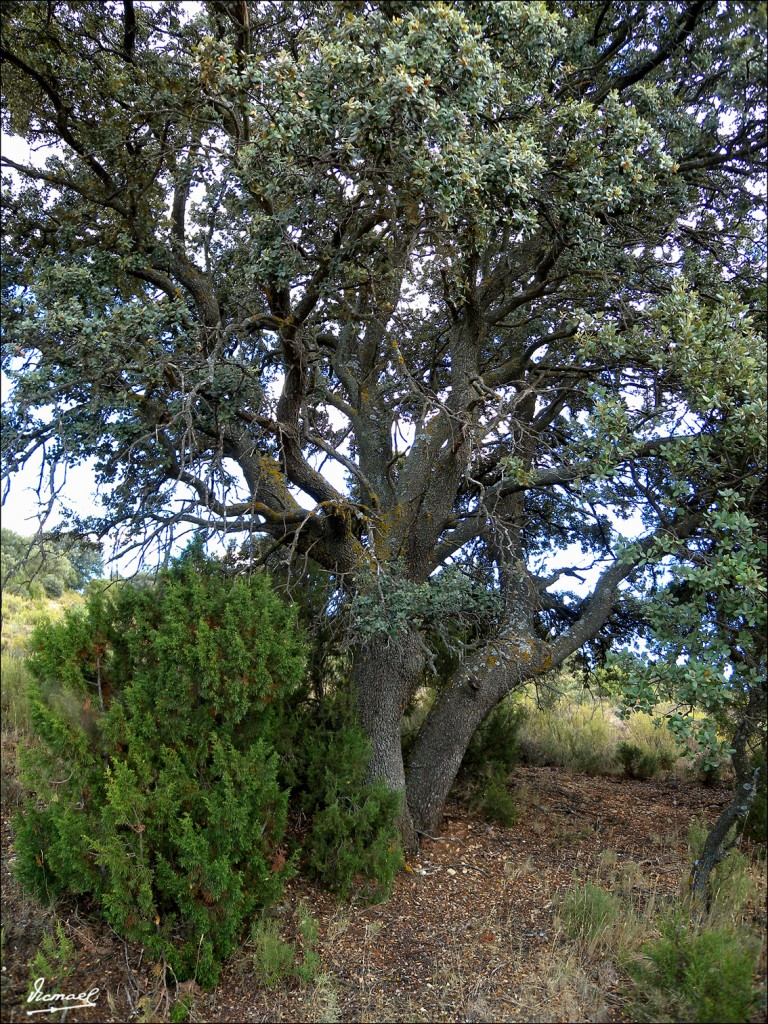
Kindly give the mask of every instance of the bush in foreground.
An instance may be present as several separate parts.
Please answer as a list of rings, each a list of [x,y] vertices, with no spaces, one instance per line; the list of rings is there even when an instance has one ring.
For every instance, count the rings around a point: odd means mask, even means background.
[[[764,942],[745,909],[748,902],[762,902],[745,857],[737,855],[717,868],[720,875],[712,906],[705,916],[692,915],[689,900],[659,901],[650,875],[637,864],[625,863],[617,868],[615,854],[602,857],[608,875],[593,881],[580,880],[560,897],[559,916],[570,939],[576,943],[575,959],[585,979],[598,974],[598,965],[609,959],[626,978],[624,991],[633,1020],[655,1022],[743,1022],[756,1019],[758,991],[752,982],[763,955]],[[706,831],[697,825],[691,836],[697,844]]]
[[[661,936],[643,947],[644,960],[634,966],[632,973],[646,1002],[641,1011],[641,1018],[650,1021],[668,1020],[701,1024],[705,1022],[748,1022],[755,1007],[756,994],[753,985],[753,975],[758,943],[748,943],[744,937],[725,925],[695,929],[684,914],[671,914],[661,922]]]
[[[24,757],[24,781],[35,795],[17,821],[18,873],[23,885],[45,899],[63,892],[91,894],[108,921],[122,936],[139,941],[181,978],[193,976],[204,986],[216,983],[222,960],[232,952],[253,912],[278,898],[292,866],[281,853],[289,794],[278,784],[278,759],[271,742],[272,707],[302,680],[305,662],[295,620],[262,577],[231,581],[193,547],[150,589],[121,588],[90,596],[84,610],[34,631],[29,665],[34,678],[30,716],[38,739]]]

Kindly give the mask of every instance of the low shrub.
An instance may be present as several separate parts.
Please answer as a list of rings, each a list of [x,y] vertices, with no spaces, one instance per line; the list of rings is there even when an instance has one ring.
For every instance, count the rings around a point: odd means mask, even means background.
[[[73,942],[67,935],[61,920],[56,919],[54,930],[43,932],[40,944],[30,964],[29,982],[31,991],[38,978],[44,978],[47,985],[64,987],[68,977],[73,973],[75,965],[75,951]]]
[[[638,989],[637,1011],[639,1019],[648,1021],[705,1022],[748,1022],[755,1007],[756,993],[753,984],[753,973],[759,944],[728,926],[694,928],[686,914],[669,914],[660,923],[661,936],[646,943],[643,949],[644,959],[631,965],[631,972]]]
[[[602,934],[607,927],[622,917],[623,909],[621,900],[597,884],[588,882],[577,886],[564,895],[560,909],[561,916],[571,938],[582,938],[591,940]]]
[[[485,778],[478,779],[475,796],[472,801],[474,807],[488,820],[496,823],[505,827],[510,827],[516,823],[518,816],[518,808],[514,796],[508,788],[508,772],[496,764]]]
[[[695,737],[688,740],[686,758],[685,775],[694,782],[708,788],[717,788],[727,782],[732,775],[732,762],[726,746],[721,746],[717,748],[698,742]],[[722,738],[712,730],[711,737],[714,744]]]
[[[251,928],[250,941],[253,952],[251,957],[254,979],[267,988],[272,988],[284,982],[293,972],[295,957],[295,945],[283,939],[277,922],[270,919],[255,921]]]
[[[674,736],[663,719],[643,712],[635,712],[625,721],[626,741],[638,748],[650,761],[657,763],[657,771],[669,771],[675,767],[683,752]]]
[[[189,993],[172,1004],[169,1013],[169,1018],[170,1024],[185,1024],[190,1020],[193,1007],[193,998]]]
[[[464,758],[462,768],[465,773],[478,775],[487,770],[489,766],[510,773],[519,761],[519,734],[527,715],[525,708],[514,704],[509,700],[505,700],[491,711],[472,737]]]
[[[325,806],[316,811],[306,843],[304,864],[309,877],[315,877],[345,900],[353,896],[365,902],[376,903],[390,898],[395,875],[404,863],[399,834],[395,825],[400,807],[399,795],[391,793],[383,782],[374,782],[367,785],[349,800],[344,796],[343,787],[332,787],[326,796]]]
[[[519,745],[518,734],[526,713],[524,709],[510,700],[506,700],[493,709],[472,737],[464,758],[459,779],[459,789],[465,786],[464,796],[472,808],[480,813],[487,819],[506,827],[511,826],[517,820],[518,812],[514,797],[508,788],[509,777],[519,760]]]
[[[232,952],[253,912],[277,899],[294,865],[282,855],[288,795],[278,782],[278,759],[269,739],[274,706],[302,680],[305,660],[293,613],[282,604],[262,576],[231,581],[194,546],[147,591],[125,586],[89,596],[82,613],[75,611],[33,633],[31,718],[38,739],[23,755],[23,780],[34,795],[16,821],[18,875],[24,887],[45,899],[62,892],[90,894],[97,900],[107,921],[124,937],[142,942],[151,954],[166,961],[179,980],[192,976],[203,986],[215,985],[223,959]]]
[[[657,757],[632,743],[621,741],[616,748],[616,756],[624,771],[630,778],[641,779],[650,779],[657,775],[660,769],[660,763]]]
[[[266,988],[274,988],[293,978],[297,979],[303,984],[311,982],[318,975],[321,965],[320,960],[315,948],[318,940],[318,923],[303,903],[299,903],[297,914],[298,943],[285,940],[282,936],[276,920],[262,917],[251,925],[250,939],[252,968],[255,979]]]
[[[609,960],[625,975],[626,1019],[651,1022],[745,1022],[760,1017],[757,1004],[760,993],[753,985],[755,971],[764,956],[764,941],[747,914],[739,912],[747,899],[762,906],[746,857],[739,855],[719,865],[720,880],[710,909],[704,917],[692,914],[688,899],[657,898],[651,878],[636,862],[618,861],[615,852],[607,850],[601,858],[601,871],[607,872],[600,881],[578,882],[562,895],[558,913],[567,934],[576,946],[575,960],[586,976],[599,973],[599,966]],[[702,846],[707,829],[698,823],[690,830],[691,856]]]

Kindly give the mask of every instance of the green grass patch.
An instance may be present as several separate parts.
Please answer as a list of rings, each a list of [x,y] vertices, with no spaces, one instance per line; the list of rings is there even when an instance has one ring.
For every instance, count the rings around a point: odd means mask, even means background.
[[[561,905],[560,912],[570,937],[591,940],[603,934],[608,926],[613,924],[621,918],[625,910],[620,898],[607,891],[600,885],[589,882],[574,888],[565,894]]]
[[[311,982],[320,974],[321,962],[316,950],[319,934],[319,924],[304,903],[300,901],[297,911],[298,942],[287,941],[282,936],[278,922],[274,918],[262,917],[253,923],[250,935],[251,963],[254,976],[263,987],[271,989],[296,979],[303,984]]]
[[[562,927],[576,948],[575,957],[586,978],[609,959],[624,975],[623,991],[632,1020],[663,1023],[748,1022],[757,1015],[760,991],[754,984],[755,971],[764,953],[764,940],[757,934],[747,915],[738,913],[747,899],[759,899],[747,860],[740,855],[721,866],[721,878],[713,907],[703,921],[694,916],[685,897],[660,906],[647,877],[636,864],[618,867],[613,857],[604,857],[605,877],[587,882],[578,881],[561,897],[559,916]],[[638,900],[637,893],[645,891],[646,897]]]

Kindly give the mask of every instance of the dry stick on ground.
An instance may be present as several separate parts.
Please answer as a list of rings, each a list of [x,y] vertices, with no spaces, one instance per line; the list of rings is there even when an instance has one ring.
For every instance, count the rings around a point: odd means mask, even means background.
[[[455,837],[436,837],[428,834],[420,830],[416,830],[418,835],[435,842],[453,842],[458,843],[461,845],[465,845],[464,841]]]

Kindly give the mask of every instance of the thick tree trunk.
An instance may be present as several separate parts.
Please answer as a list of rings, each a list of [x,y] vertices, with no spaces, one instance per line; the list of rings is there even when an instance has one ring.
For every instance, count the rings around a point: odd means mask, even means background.
[[[508,694],[526,681],[548,670],[553,664],[553,648],[534,637],[523,635],[514,624],[510,624],[483,649],[463,664],[441,693],[411,750],[409,757],[406,789],[409,807],[416,832],[431,834],[440,828],[445,804],[473,734],[493,708]],[[558,663],[565,655],[560,652]]]
[[[455,780],[469,744],[476,730],[497,702],[495,697],[479,689],[475,690],[464,683],[454,683],[443,691],[413,746],[409,759],[406,791],[412,820],[417,833],[432,834],[440,829],[446,800]]]
[[[372,748],[370,771],[372,777],[386,782],[389,788],[402,795],[402,805],[399,825],[405,848],[414,850],[418,843],[406,799],[405,774],[401,742],[401,723],[404,710],[412,693],[420,678],[424,665],[424,655],[419,637],[413,634],[403,634],[389,641],[374,641],[361,647],[355,661],[354,680],[361,723],[371,742]]]

